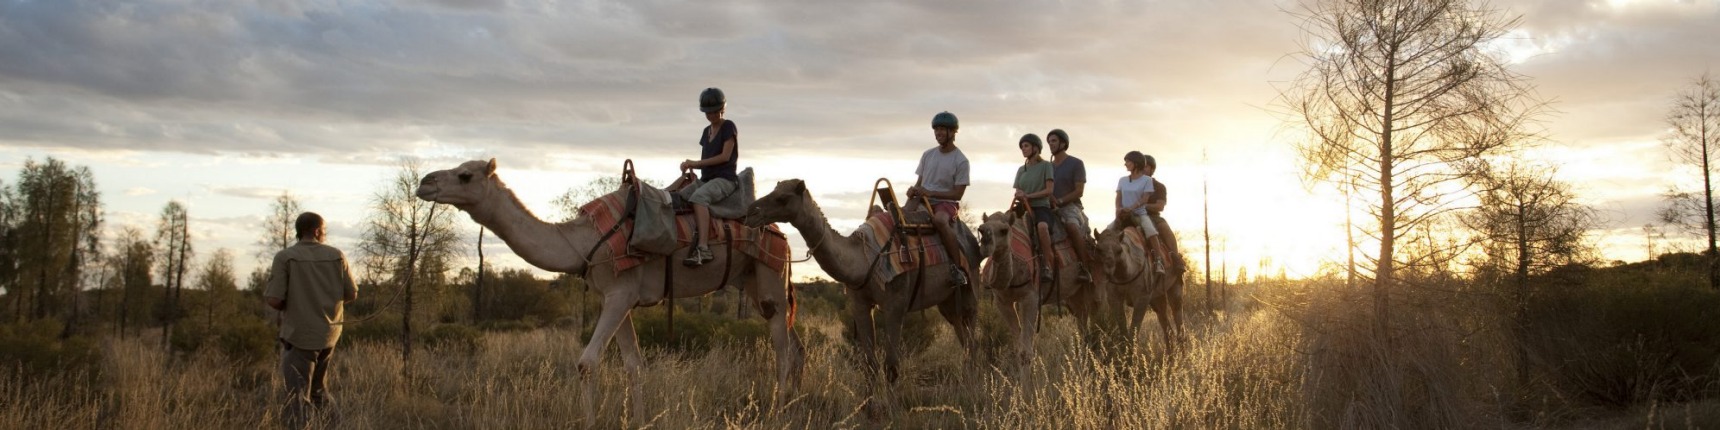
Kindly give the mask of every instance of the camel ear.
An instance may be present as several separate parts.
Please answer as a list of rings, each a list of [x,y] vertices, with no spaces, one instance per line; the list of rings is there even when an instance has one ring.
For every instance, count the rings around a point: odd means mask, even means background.
[[[492,175],[496,172],[497,164],[495,158],[492,158],[488,160],[486,168],[486,176]]]
[[[795,189],[796,193],[803,195],[806,193],[806,189],[804,181],[796,181],[795,184],[796,188]]]

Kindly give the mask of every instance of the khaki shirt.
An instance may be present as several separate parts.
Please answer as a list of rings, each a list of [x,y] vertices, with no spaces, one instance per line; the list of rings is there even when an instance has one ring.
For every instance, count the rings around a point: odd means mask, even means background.
[[[263,296],[282,300],[285,304],[282,314],[279,337],[296,348],[310,350],[331,349],[337,342],[342,330],[338,324],[344,320],[344,298],[348,293],[357,294],[357,288],[349,271],[344,255],[339,249],[311,240],[301,240],[297,244],[276,253]]]

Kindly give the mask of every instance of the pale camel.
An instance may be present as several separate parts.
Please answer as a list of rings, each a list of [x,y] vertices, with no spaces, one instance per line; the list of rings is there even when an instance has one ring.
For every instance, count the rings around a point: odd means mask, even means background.
[[[740,252],[715,251],[716,260],[695,268],[679,267],[688,247],[681,248],[672,255],[647,258],[641,265],[618,273],[614,269],[615,257],[608,246],[598,246],[604,232],[597,230],[591,218],[582,216],[564,223],[543,222],[523,206],[512,191],[495,175],[496,161],[482,161],[468,161],[452,169],[431,172],[424,177],[415,193],[419,199],[448,204],[467,213],[473,221],[490,229],[526,262],[545,270],[582,276],[588,286],[602,295],[601,313],[591,339],[585,346],[577,365],[585,386],[582,407],[587,419],[593,418],[597,380],[593,375],[612,336],[616,337],[629,378],[629,391],[634,419],[643,419],[641,370],[643,363],[630,313],[632,308],[660,304],[664,299],[665,264],[674,266],[672,296],[676,298],[701,296],[719,290],[726,270],[730,284],[738,284],[751,300],[757,311],[768,320],[776,359],[776,386],[786,394],[795,391],[804,365],[804,347],[787,323],[793,304],[788,300],[786,275],[769,269],[765,263]]]
[[[948,263],[903,272],[890,279],[880,279],[872,274],[873,264],[882,264],[876,252],[869,249],[862,234],[842,235],[833,229],[803,182],[798,179],[780,181],[772,192],[757,199],[748,209],[745,220],[748,227],[786,221],[801,232],[813,258],[833,279],[847,286],[850,315],[865,362],[875,370],[877,347],[874,341],[874,308],[879,308],[883,334],[884,373],[888,382],[896,379],[901,345],[900,332],[906,314],[935,306],[953,328],[959,342],[973,358],[977,304],[973,288],[951,286]],[[963,224],[959,229],[969,261],[978,261],[972,234]]]
[[[1033,338],[1039,322],[1041,303],[1061,303],[1068,307],[1083,329],[1089,331],[1093,328],[1091,316],[1099,309],[1099,291],[1092,282],[1079,282],[1076,267],[1068,264],[1056,272],[1053,283],[1042,283],[1034,273],[1031,264],[1020,264],[1011,255],[1010,243],[1012,231],[1030,232],[1028,227],[1029,217],[1000,212],[984,215],[984,221],[978,228],[981,239],[980,251],[986,262],[981,271],[980,284],[993,290],[1000,313],[1016,342],[1018,357],[1024,363],[1034,355]],[[1102,275],[1101,271],[1093,270],[1094,275]]]
[[[1120,313],[1122,306],[1127,305],[1133,308],[1128,331],[1131,341],[1137,339],[1148,305],[1154,310],[1164,334],[1164,341],[1168,352],[1174,350],[1173,342],[1182,340],[1182,307],[1183,283],[1181,270],[1168,270],[1164,273],[1155,272],[1150,266],[1144,244],[1125,235],[1122,230],[1109,229],[1097,233],[1097,259],[1101,262],[1105,276],[1111,282],[1112,313]]]

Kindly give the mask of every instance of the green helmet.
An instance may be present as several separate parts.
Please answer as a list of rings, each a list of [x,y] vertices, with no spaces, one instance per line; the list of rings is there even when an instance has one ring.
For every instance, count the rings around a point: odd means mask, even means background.
[[[932,121],[932,127],[947,127],[953,129],[959,129],[959,122],[956,116],[949,112],[945,111],[935,115]]]
[[[720,89],[712,87],[702,91],[699,98],[700,106],[700,111],[707,113],[714,112],[722,109],[726,104],[726,98],[724,94]]]

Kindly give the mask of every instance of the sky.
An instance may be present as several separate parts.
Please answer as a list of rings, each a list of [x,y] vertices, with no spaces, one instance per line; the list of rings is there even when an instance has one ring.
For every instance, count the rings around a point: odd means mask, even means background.
[[[1309,276],[1342,256],[1343,202],[1300,178],[1278,92],[1306,70],[1298,0],[1115,1],[733,1],[727,2],[483,0],[367,1],[261,0],[0,0],[0,184],[13,184],[25,161],[53,157],[94,171],[112,231],[129,224],[151,231],[169,199],[187,203],[199,255],[231,248],[241,274],[258,264],[260,226],[273,197],[287,191],[330,221],[330,243],[354,253],[367,207],[404,158],[420,159],[430,171],[493,156],[500,176],[540,217],[558,217],[550,199],[596,178],[618,175],[623,159],[634,159],[642,176],[667,182],[681,160],[697,157],[697,137],[705,122],[695,103],[702,88],[719,86],[728,94],[727,116],[739,125],[741,165],[755,168],[761,195],[781,179],[804,178],[838,231],[858,227],[870,185],[879,177],[910,185],[919,152],[935,145],[928,120],[942,110],[962,118],[957,141],[974,169],[965,204],[974,211],[999,211],[1007,205],[1020,135],[1062,128],[1070,134],[1071,153],[1089,166],[1088,214],[1107,220],[1123,153],[1136,149],[1155,156],[1171,197],[1165,215],[1187,248],[1199,252],[1205,204],[1217,266]],[[1489,6],[1521,20],[1496,46],[1551,108],[1541,124],[1548,138],[1527,156],[1550,163],[1603,217],[1589,238],[1609,260],[1641,261],[1651,246],[1643,231],[1667,188],[1690,183],[1696,171],[1671,163],[1661,141],[1673,95],[1720,62],[1720,0],[1499,0]],[[493,237],[484,252],[504,267],[526,267]],[[1658,248],[1691,243],[1675,232]],[[477,227],[461,217],[466,236],[476,238]],[[786,225],[797,253],[805,243]],[[796,276],[822,275],[806,266]]]

